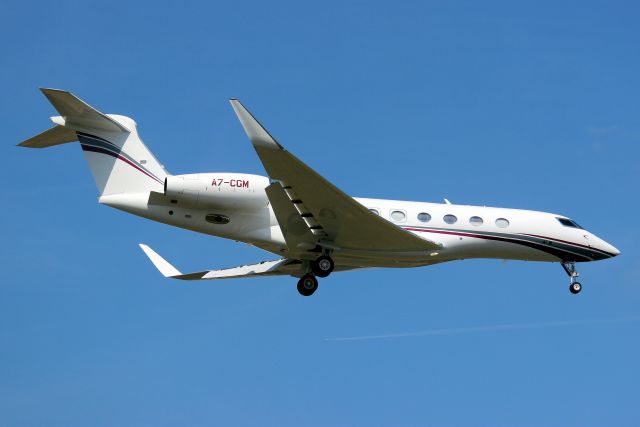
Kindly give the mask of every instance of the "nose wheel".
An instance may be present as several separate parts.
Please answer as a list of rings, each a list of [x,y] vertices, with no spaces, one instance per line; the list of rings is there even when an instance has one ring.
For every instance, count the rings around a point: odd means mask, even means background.
[[[576,270],[574,262],[562,262],[562,266],[565,271],[570,278],[570,284],[569,289],[572,294],[576,294],[580,293],[582,289],[582,285],[577,280],[579,274]]]

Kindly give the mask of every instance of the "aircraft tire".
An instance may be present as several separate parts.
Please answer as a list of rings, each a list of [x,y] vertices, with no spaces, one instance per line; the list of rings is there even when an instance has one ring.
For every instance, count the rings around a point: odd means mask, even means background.
[[[324,255],[317,258],[312,264],[312,269],[315,275],[322,278],[329,276],[334,269],[335,265],[331,257]]]
[[[579,282],[575,282],[570,285],[569,289],[572,294],[578,294],[582,290],[582,286]]]
[[[308,274],[301,277],[297,285],[297,289],[300,294],[304,296],[310,296],[317,290],[318,286],[318,282],[316,278],[312,274]]]

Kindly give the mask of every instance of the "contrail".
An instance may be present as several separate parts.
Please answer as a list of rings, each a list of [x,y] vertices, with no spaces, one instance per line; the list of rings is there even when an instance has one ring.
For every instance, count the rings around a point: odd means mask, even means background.
[[[355,341],[385,339],[424,336],[447,335],[484,332],[507,331],[553,327],[610,324],[631,322],[640,320],[640,316],[633,316],[631,317],[591,319],[542,322],[503,324],[480,326],[455,328],[435,329],[379,335],[373,335],[346,337],[325,338],[324,341]]]

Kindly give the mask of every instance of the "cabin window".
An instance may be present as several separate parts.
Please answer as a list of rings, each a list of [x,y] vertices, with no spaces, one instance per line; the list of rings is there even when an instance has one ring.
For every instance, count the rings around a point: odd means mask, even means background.
[[[369,212],[370,211],[376,215],[380,215],[379,211],[377,209],[373,208],[369,208]]]
[[[391,212],[391,219],[393,219],[395,221],[400,222],[405,221],[406,217],[406,215],[403,211],[397,210],[395,210]]]
[[[449,214],[448,214],[443,217],[444,222],[448,224],[453,224],[457,222],[457,217],[453,215]]]
[[[431,216],[430,214],[425,212],[422,212],[417,215],[417,219],[422,222],[428,222],[431,220]]]
[[[481,217],[477,216],[472,216],[469,220],[470,224],[475,226],[479,226],[483,224],[483,220]]]
[[[227,224],[230,222],[230,218],[228,216],[220,214],[209,214],[205,216],[205,220],[210,223],[217,224]]]
[[[563,226],[575,228],[582,229],[582,227],[578,225],[575,221],[565,218],[557,218],[557,219]]]
[[[508,220],[504,218],[497,218],[495,222],[496,226],[500,228],[507,228],[510,224]]]

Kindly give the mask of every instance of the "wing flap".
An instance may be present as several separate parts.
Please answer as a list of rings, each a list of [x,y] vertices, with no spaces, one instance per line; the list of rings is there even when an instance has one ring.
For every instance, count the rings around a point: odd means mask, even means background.
[[[279,183],[271,183],[265,190],[288,247],[291,252],[298,252],[314,248],[317,244],[316,239],[309,227],[299,212],[289,198],[282,187]]]
[[[225,269],[213,270],[208,271],[201,279],[203,280],[222,279],[246,277],[268,276],[279,275],[289,275],[300,270],[300,262],[287,259],[279,259],[281,260],[266,261],[255,264],[239,266]]]
[[[238,100],[232,99],[231,104],[260,159],[270,177],[283,183],[287,192],[297,195],[292,201],[300,211],[307,211],[318,225],[309,227],[313,230],[319,231],[335,245],[343,248],[394,251],[410,251],[433,250],[441,247],[436,243],[419,237],[399,227],[371,212],[364,206],[343,192],[280,145]]]

